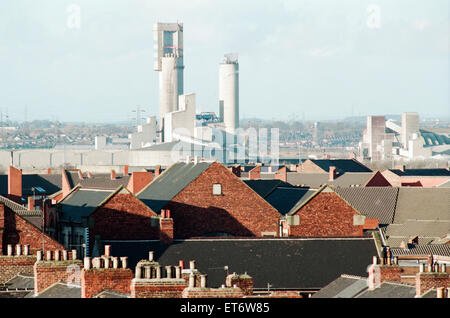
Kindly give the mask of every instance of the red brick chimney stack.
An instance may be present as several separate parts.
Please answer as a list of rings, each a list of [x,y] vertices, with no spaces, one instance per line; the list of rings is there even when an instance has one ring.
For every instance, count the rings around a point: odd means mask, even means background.
[[[333,166],[330,166],[329,169],[329,181],[331,181],[335,180],[337,173],[337,168]]]
[[[8,197],[12,200],[18,203],[22,202],[21,201],[22,195],[22,171],[21,169],[17,169],[13,166],[9,166],[8,171]]]
[[[116,179],[116,174],[115,170],[111,170],[111,179],[114,180]]]
[[[33,211],[35,208],[35,201],[33,196],[29,196],[28,199],[28,209],[29,211]]]
[[[129,174],[129,169],[128,165],[124,165],[123,170],[123,175],[125,176]]]

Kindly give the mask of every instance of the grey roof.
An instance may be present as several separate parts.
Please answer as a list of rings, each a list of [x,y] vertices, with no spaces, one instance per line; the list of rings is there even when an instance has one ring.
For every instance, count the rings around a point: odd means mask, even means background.
[[[367,182],[374,174],[371,172],[364,172],[354,173],[350,172],[338,174],[334,180],[329,180],[329,175],[324,173],[317,173],[295,172],[291,172],[287,174],[287,180],[290,184],[295,185],[300,185],[309,186],[314,188],[318,188],[325,184],[333,185],[337,187],[364,186]]]
[[[450,256],[450,245],[446,244],[432,244],[428,245],[414,245],[406,249],[402,248],[392,248],[390,249],[393,256],[412,255],[431,255]]]
[[[109,190],[100,190],[77,188],[63,200],[60,203],[62,214],[62,220],[66,220],[70,219],[75,222],[81,222],[83,217],[89,216],[99,205],[103,201],[115,191]]]
[[[200,272],[208,275],[208,287],[218,287],[224,283],[226,275],[225,265],[230,273],[234,272],[241,274],[246,272],[253,277],[256,289],[267,289],[268,282],[275,289],[320,289],[344,273],[361,276],[366,274],[367,265],[371,263],[373,255],[378,255],[374,240],[370,238],[324,239],[255,239],[215,239],[175,240],[174,244],[168,245],[162,244],[158,241],[136,242],[114,241],[106,241],[105,244],[111,245],[115,255],[128,257],[130,267],[135,266],[139,260],[148,259],[148,251],[154,251],[155,258],[162,266],[178,264],[179,260],[196,260],[196,267]]]
[[[50,195],[61,190],[62,186],[62,179],[61,175],[53,174],[22,174],[22,192],[24,196],[33,195],[32,187],[35,187],[35,195]],[[39,191],[41,188],[44,192]]]
[[[130,294],[124,293],[111,290],[105,290],[93,297],[96,298],[130,298]]]
[[[367,278],[357,277],[358,276],[340,275],[342,276],[333,281],[329,284],[321,289],[311,297],[314,298],[352,298],[368,288]]]
[[[431,289],[421,295],[420,298],[437,298],[437,290],[435,289]]]
[[[387,227],[386,232],[387,237],[403,237],[408,236],[431,237],[440,237],[446,234],[450,233],[450,221],[431,221],[426,220],[422,221],[409,220],[402,224],[392,224]]]
[[[401,187],[399,192],[396,211],[394,219],[394,223],[403,223],[408,220],[446,220],[450,221],[450,188],[417,188]]]
[[[398,193],[398,188],[388,187],[351,187],[349,188],[335,188],[335,192],[337,193],[346,201],[357,210],[368,218],[377,218],[380,224],[389,224],[393,223]]]
[[[79,176],[78,171],[67,170],[63,170],[63,174],[64,172],[66,176],[69,184],[71,188],[73,188],[78,184],[79,184],[82,179]]]
[[[111,179],[111,174],[93,174],[91,178],[85,178],[79,181],[80,185],[84,188],[108,189],[114,190],[121,186],[127,187],[131,176],[127,175],[117,176],[116,179]]]
[[[326,172],[328,172],[330,167],[332,166],[336,167],[338,172],[372,172],[372,170],[356,160],[352,159],[308,159],[310,160]]]
[[[355,297],[357,298],[414,298],[416,294],[416,287],[408,285],[389,282],[384,282],[379,286],[372,290],[366,290],[361,294]]]
[[[24,216],[41,216],[41,212],[37,210],[29,210],[24,206],[17,203],[3,196],[0,196],[0,203],[2,203],[10,209],[19,215]]]
[[[402,171],[403,170],[397,169],[389,169],[391,172],[399,176],[450,176],[450,171],[447,169],[443,168],[431,169],[433,168],[429,169],[406,169]]]
[[[438,186],[438,188],[450,188],[450,180],[448,181],[443,183]]]
[[[174,164],[164,171],[160,176],[156,178],[147,186],[137,194],[137,197],[153,210],[157,213],[171,200],[181,191],[212,165],[212,162],[188,163],[179,162]]]
[[[253,180],[243,180],[244,184],[245,183],[251,188],[262,197],[264,198],[274,191],[277,187],[284,186],[282,187],[291,186],[290,184],[280,180],[276,179],[255,179]]]
[[[79,285],[64,283],[60,282],[53,285],[41,292],[37,296],[31,295],[26,297],[41,298],[81,298],[81,286]]]
[[[278,187],[267,196],[265,200],[275,208],[282,214],[286,214],[297,204],[301,204],[317,191],[315,190],[311,190],[308,188],[281,187],[280,187]]]
[[[11,279],[5,284],[8,289],[25,289],[30,290],[34,289],[34,275],[30,274],[24,274],[20,273]]]

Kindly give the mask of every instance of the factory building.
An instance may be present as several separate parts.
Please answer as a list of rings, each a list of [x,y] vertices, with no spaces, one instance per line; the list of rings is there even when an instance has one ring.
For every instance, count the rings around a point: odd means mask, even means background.
[[[386,121],[385,116],[367,116],[367,128],[363,134],[363,140],[359,143],[360,153],[361,160],[369,159],[373,161],[402,159],[426,158],[443,156],[447,156],[450,152],[450,132],[434,131],[431,129],[420,129],[419,124],[419,113],[407,112],[401,114],[401,121],[400,125],[395,121],[391,119]]]

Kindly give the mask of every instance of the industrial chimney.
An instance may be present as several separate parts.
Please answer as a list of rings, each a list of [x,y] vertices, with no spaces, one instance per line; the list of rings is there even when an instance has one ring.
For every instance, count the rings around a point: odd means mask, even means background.
[[[219,72],[219,108],[221,115],[223,114],[223,121],[227,132],[234,133],[237,128],[239,128],[239,66],[237,54],[226,54],[223,61],[220,65]]]

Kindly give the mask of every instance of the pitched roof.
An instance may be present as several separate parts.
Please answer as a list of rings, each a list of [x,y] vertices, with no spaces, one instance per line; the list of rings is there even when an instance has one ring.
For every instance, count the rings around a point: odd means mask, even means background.
[[[389,282],[384,282],[379,286],[372,290],[366,290],[361,294],[355,297],[357,298],[414,298],[416,294],[416,287],[414,286]]]
[[[393,223],[398,193],[398,188],[388,187],[351,187],[349,188],[335,188],[335,191],[350,204],[362,214],[369,218],[377,218],[380,224],[389,224]]]
[[[5,284],[8,289],[20,289],[33,290],[34,288],[34,275],[32,274],[24,274],[20,273],[14,277],[7,282]]]
[[[399,192],[396,211],[394,219],[394,223],[403,223],[408,220],[446,220],[450,221],[450,188],[417,188],[401,187]]]
[[[64,220],[68,220],[69,218],[73,221],[77,222],[81,222],[83,217],[89,216],[99,205],[101,203],[115,191],[109,190],[87,189],[77,188],[59,203],[62,212],[61,219]]]
[[[35,298],[81,298],[81,286],[79,285],[59,282],[40,292],[38,296],[31,295],[26,297]]]
[[[179,260],[196,260],[196,267],[200,272],[208,275],[208,286],[217,287],[224,283],[226,275],[225,265],[229,272],[242,273],[246,272],[254,279],[255,289],[267,289],[267,284],[271,284],[271,289],[319,289],[345,273],[356,275],[365,275],[367,266],[377,252],[374,240],[370,238],[350,238],[348,239],[220,239],[176,240],[172,245],[165,245],[157,241],[136,242],[114,241],[105,241],[105,244],[111,244],[116,256],[128,256],[130,266],[135,266],[139,260],[148,258],[148,251],[154,251],[155,259],[162,265],[169,265],[178,264]]]
[[[345,275],[341,275],[341,276],[324,287],[317,292],[318,293],[313,294],[312,298],[352,298],[368,288],[367,278],[364,278],[356,276]]]
[[[395,174],[399,176],[450,176],[450,170],[443,168],[431,168],[429,169],[407,169],[403,170],[397,169],[387,169],[390,171]]]
[[[310,160],[326,172],[328,172],[330,167],[335,166],[338,172],[372,172],[372,170],[356,160],[352,159],[308,159]]]
[[[429,245],[414,245],[409,248],[392,248],[390,249],[393,256],[412,255],[431,255],[450,256],[450,245],[446,244],[431,244]]]
[[[61,190],[62,186],[62,180],[61,175],[53,174],[44,174],[40,175],[36,174],[22,174],[22,192],[25,196],[29,195],[33,195],[32,188],[35,188],[34,194],[38,195],[50,195]]]
[[[264,198],[274,191],[276,188],[281,186],[286,187],[292,187],[290,184],[278,179],[255,179],[253,180],[241,180],[245,183],[253,190],[262,197]]]
[[[86,178],[79,180],[79,184],[84,188],[108,189],[114,190],[121,186],[125,187],[129,184],[130,177],[129,175],[117,176],[116,179],[111,179],[111,174],[93,174],[91,178]]]
[[[214,162],[201,162],[196,164],[190,163],[179,162],[174,164],[167,169],[159,176],[137,194],[137,197],[153,210],[157,213],[173,198],[181,191],[211,166]]]
[[[317,191],[315,190],[311,190],[308,188],[281,187],[280,187],[278,187],[268,195],[265,200],[275,208],[282,214],[288,213],[295,205],[303,203],[307,199]]]
[[[334,180],[329,180],[329,175],[322,173],[289,172],[287,175],[287,180],[290,184],[295,185],[300,185],[309,186],[314,188],[318,188],[325,184],[329,184],[338,187],[364,186],[367,182],[373,176],[373,172],[359,172],[355,173],[351,172],[342,173],[337,175]]]

